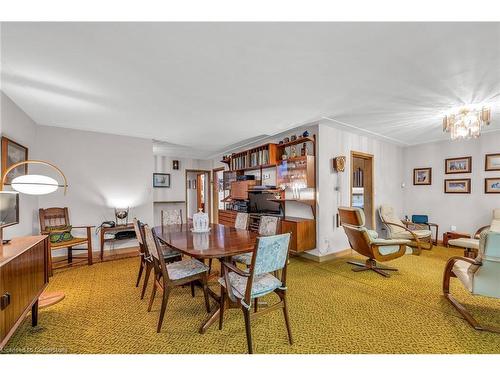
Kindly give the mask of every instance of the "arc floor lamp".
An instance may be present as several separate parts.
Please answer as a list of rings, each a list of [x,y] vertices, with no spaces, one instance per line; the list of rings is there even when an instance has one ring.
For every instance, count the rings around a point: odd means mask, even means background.
[[[64,188],[64,194],[66,194],[68,185],[66,177],[62,171],[56,166],[48,162],[39,160],[26,160],[14,164],[6,169],[2,176],[0,184],[0,191],[3,191],[5,185],[10,185],[12,188],[20,193],[32,195],[44,195],[54,192],[60,187]],[[48,176],[35,174],[27,174],[15,177],[10,183],[7,183],[7,177],[10,172],[20,166],[27,165],[30,164],[36,164],[48,166],[57,171],[61,176],[63,180],[63,184],[60,184],[54,179]],[[40,295],[39,302],[39,307],[46,307],[59,302],[66,296],[61,292],[44,292]]]

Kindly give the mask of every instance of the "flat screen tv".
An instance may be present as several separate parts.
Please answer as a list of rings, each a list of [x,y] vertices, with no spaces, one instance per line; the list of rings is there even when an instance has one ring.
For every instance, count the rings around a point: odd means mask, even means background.
[[[19,193],[15,192],[6,191],[2,191],[0,194],[0,228],[2,228],[19,223]]]
[[[280,215],[281,213],[281,204],[270,200],[275,198],[274,194],[267,192],[249,192],[249,213],[262,213]]]

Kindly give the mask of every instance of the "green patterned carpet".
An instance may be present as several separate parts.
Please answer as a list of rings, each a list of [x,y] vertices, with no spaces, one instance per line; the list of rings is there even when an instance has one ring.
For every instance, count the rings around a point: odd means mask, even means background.
[[[474,331],[441,295],[442,274],[446,260],[452,255],[460,255],[461,251],[436,247],[431,251],[424,251],[421,256],[407,256],[387,263],[400,269],[386,280],[373,272],[353,273],[345,262],[349,258],[361,258],[355,255],[320,264],[293,257],[289,269],[289,299],[291,323],[295,342],[292,346],[288,345],[285,327],[281,311],[275,311],[252,322],[255,353],[500,353],[500,335]],[[201,291],[192,299],[189,288],[179,288],[171,295],[162,332],[157,335],[156,326],[161,298],[156,299],[152,312],[147,313],[147,300],[139,300],[139,291],[134,286],[139,259],[131,258],[58,272],[50,281],[49,291],[65,291],[66,297],[61,303],[40,311],[39,327],[31,328],[29,318],[23,323],[4,350],[13,353],[246,353],[246,341],[242,313],[238,310],[230,310],[225,317],[225,328],[221,331],[214,325],[204,336],[196,333],[206,315]],[[457,280],[452,280],[452,291],[470,310],[480,322],[500,326],[500,300],[470,296]]]

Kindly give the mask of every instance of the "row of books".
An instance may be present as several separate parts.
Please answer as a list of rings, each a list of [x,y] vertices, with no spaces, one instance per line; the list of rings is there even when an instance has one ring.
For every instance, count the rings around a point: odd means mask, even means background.
[[[231,169],[242,169],[247,167],[247,156],[248,155],[244,154],[238,157],[233,157],[231,160]]]
[[[269,164],[269,150],[265,149],[261,150],[259,150],[251,153],[250,156],[250,166],[252,167]]]

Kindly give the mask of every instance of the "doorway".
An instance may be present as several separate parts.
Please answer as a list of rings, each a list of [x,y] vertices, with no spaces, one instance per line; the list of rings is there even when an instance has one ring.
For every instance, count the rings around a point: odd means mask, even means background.
[[[374,205],[373,194],[374,190],[373,186],[374,164],[374,159],[373,155],[359,152],[351,151],[351,172],[350,195],[350,205],[353,207],[358,207],[364,210],[366,221],[366,228],[375,229],[375,224]]]
[[[213,223],[218,223],[218,214],[220,209],[224,209],[224,202],[222,201],[225,197],[223,182],[223,174],[225,167],[213,169],[212,174],[213,178],[212,185],[212,202],[213,208],[212,206]]]
[[[207,170],[186,170],[185,175],[186,205],[186,216],[188,220],[192,219],[193,215],[201,209],[204,212],[208,213],[210,219],[211,215],[210,210],[210,178],[211,172]]]

